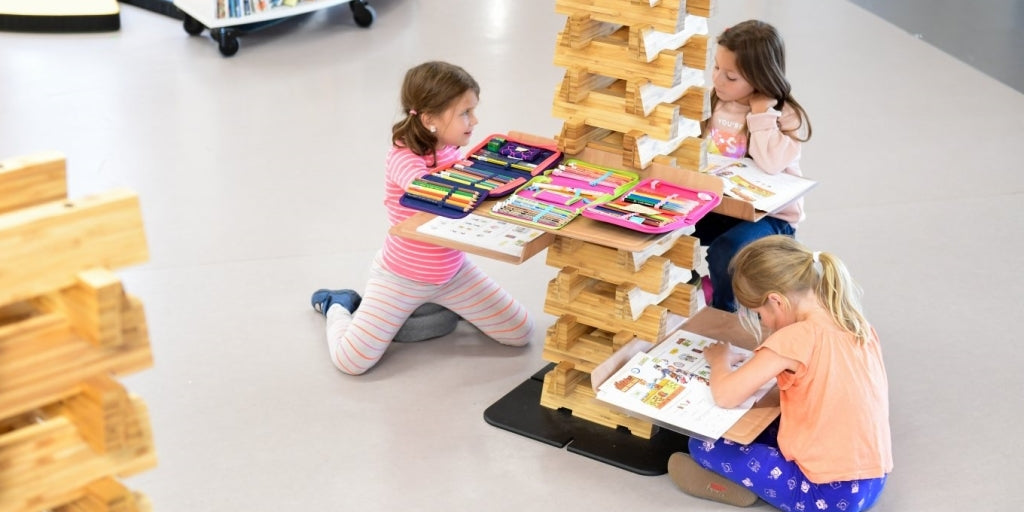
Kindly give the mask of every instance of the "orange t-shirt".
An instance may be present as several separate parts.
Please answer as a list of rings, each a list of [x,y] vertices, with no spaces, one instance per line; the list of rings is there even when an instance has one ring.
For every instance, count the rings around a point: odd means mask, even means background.
[[[805,320],[787,326],[770,335],[757,350],[766,348],[800,363],[796,373],[784,372],[777,377],[780,394],[781,417],[778,439],[780,449],[787,460],[794,460],[811,482],[820,483],[881,477],[893,470],[887,377],[876,332],[872,328],[870,339],[861,344],[849,333],[836,326],[827,312],[822,311]]]

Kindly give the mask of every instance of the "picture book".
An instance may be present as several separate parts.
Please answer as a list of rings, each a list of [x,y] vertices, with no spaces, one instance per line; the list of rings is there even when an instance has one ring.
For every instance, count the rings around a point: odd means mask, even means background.
[[[772,213],[801,196],[817,185],[816,181],[783,172],[776,174],[768,174],[757,166],[751,158],[736,159],[708,153],[708,166],[704,172],[720,177],[723,181],[723,190],[725,195],[751,203],[756,210]]]
[[[643,418],[657,425],[691,436],[707,440],[714,440],[721,437],[762,397],[776,385],[774,379],[764,386],[741,406],[730,409],[718,408],[712,397],[710,387],[710,367],[703,355],[704,348],[718,341],[680,329],[664,341],[646,351],[638,351],[621,367],[597,387],[597,399],[614,406],[628,415]],[[742,353],[745,357],[737,367],[754,355],[749,351],[733,345],[732,350]]]
[[[434,236],[496,251],[513,256],[521,256],[527,243],[545,233],[541,230],[475,214],[470,214],[460,219],[453,219],[445,217],[436,217],[416,228],[418,232]]]

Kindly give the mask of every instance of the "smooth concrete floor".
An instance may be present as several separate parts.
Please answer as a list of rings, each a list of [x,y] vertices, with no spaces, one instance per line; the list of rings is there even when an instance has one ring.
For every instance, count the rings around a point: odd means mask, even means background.
[[[118,270],[128,291],[144,301],[156,366],[123,379],[149,406],[160,466],[125,481],[150,497],[157,511],[441,510],[534,511],[648,510],[731,510],[681,494],[666,477],[640,476],[494,427],[484,422],[483,410],[542,367],[543,330],[555,320],[543,312],[544,289],[555,273],[539,256],[519,266],[475,258],[529,307],[539,328],[530,348],[499,347],[465,324],[448,337],[424,343],[393,345],[379,366],[359,378],[342,375],[328,361],[321,317],[309,308],[309,293],[322,286],[362,288],[372,256],[383,240],[382,171],[392,123],[399,118],[398,88],[405,69],[427,59],[446,59],[468,68],[483,86],[478,137],[515,130],[554,136],[562,123],[551,116],[551,101],[564,71],[552,64],[555,37],[566,21],[551,5],[504,0],[373,1],[379,18],[371,29],[358,28],[343,5],[242,37],[239,55],[223,59],[208,36],[188,37],[177,20],[124,5],[120,32],[91,34],[0,33],[0,156],[9,157],[53,149],[66,153],[72,198],[126,186],[140,194],[151,257],[147,264]],[[1024,355],[1017,321],[1024,283],[1021,267],[1024,175],[1015,156],[1024,137],[1024,95],[848,2],[838,0],[720,1],[712,31],[749,17],[776,23],[786,38],[793,91],[811,115],[815,136],[804,148],[803,172],[821,182],[806,200],[809,216],[797,234],[810,247],[840,254],[864,288],[867,313],[882,336],[889,375],[896,467],[875,511],[1017,511],[1024,505],[1021,427]]]

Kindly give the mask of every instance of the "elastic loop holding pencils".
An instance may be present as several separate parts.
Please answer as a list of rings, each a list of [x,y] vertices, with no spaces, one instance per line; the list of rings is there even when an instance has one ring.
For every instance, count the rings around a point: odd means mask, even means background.
[[[590,186],[596,186],[598,185],[605,180],[615,174],[613,172],[609,171],[604,174],[598,178],[590,182],[589,183]]]
[[[549,213],[554,210],[554,206],[547,206],[541,210],[537,215],[532,218],[532,222],[536,223],[545,215]]]
[[[661,208],[668,202],[678,196],[678,194],[672,194],[658,202],[653,206],[656,208]]]

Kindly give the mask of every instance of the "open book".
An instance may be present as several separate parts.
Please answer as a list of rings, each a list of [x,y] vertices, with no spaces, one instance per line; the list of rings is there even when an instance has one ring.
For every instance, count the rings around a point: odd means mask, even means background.
[[[715,405],[710,389],[710,367],[703,355],[703,349],[717,341],[688,331],[680,330],[648,351],[637,351],[625,364],[596,387],[596,398],[614,406],[626,414],[648,420],[657,425],[705,440],[715,440],[721,437],[762,397],[776,385],[774,379],[768,382],[743,404],[737,408],[725,409]],[[733,345],[732,349],[747,356],[738,366],[753,356],[751,351]],[[602,372],[595,370],[593,376]]]
[[[705,170],[706,173],[720,177],[723,181],[723,191],[725,195],[751,203],[756,210],[772,213],[801,196],[817,185],[816,181],[783,172],[776,174],[768,174],[758,167],[751,158],[736,159],[708,153],[708,166]]]
[[[470,214],[460,219],[454,219],[443,217],[437,217],[420,225],[416,230],[421,233],[495,251],[514,256],[521,256],[527,244],[545,233],[540,230],[476,214]]]

